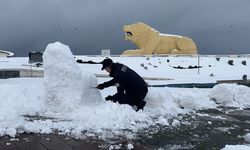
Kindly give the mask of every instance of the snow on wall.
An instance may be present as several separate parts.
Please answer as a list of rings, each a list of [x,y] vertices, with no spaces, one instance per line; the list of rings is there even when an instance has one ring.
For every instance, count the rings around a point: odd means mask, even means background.
[[[61,110],[71,110],[80,105],[81,104],[90,104],[96,102],[101,102],[102,98],[99,91],[90,87],[95,87],[97,84],[97,79],[91,74],[86,71],[82,72],[77,64],[71,51],[69,47],[63,44],[57,42],[48,45],[43,55],[44,65],[44,72],[45,98],[49,106],[56,111]]]

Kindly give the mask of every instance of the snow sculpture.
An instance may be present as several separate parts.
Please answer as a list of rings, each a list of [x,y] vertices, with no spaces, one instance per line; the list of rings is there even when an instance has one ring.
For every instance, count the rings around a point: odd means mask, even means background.
[[[143,23],[139,22],[134,24],[128,25],[123,26],[123,30],[125,33],[125,40],[129,40],[135,44],[138,48],[139,49],[133,50],[127,50],[122,53],[122,55],[142,55],[163,54],[197,54],[197,49],[196,45],[193,40],[187,37],[175,35],[166,34],[162,34],[158,31],[151,27]]]
[[[52,107],[52,109],[56,111],[67,110],[71,110],[73,109],[81,104],[91,104],[99,102],[102,100],[101,94],[98,90],[94,88],[97,84],[97,80],[95,76],[85,71],[82,72],[79,67],[75,61],[74,57],[69,47],[63,44],[57,42],[48,45],[43,55],[44,64],[44,78],[45,96],[47,104]]]

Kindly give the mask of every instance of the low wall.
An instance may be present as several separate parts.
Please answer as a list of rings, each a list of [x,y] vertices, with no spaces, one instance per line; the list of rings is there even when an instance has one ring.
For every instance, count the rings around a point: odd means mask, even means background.
[[[23,77],[43,77],[44,75],[44,71],[42,70],[23,69],[0,69],[0,79],[14,78]],[[174,80],[170,78],[165,78],[149,77],[142,77],[146,80]],[[110,77],[106,74],[95,74],[96,77],[103,78],[108,78]]]
[[[25,69],[0,69],[0,79],[14,78],[23,77],[43,77],[44,75],[44,74],[43,70],[39,70]]]
[[[75,55],[78,56],[95,57],[104,57],[102,58],[111,57],[199,57],[197,56],[202,57],[224,57],[235,58],[248,57],[249,59],[250,55],[250,54],[246,54],[232,55],[213,55],[197,54],[177,54],[179,55],[175,54],[177,55],[161,54],[157,54],[153,55],[140,55],[130,56],[114,55],[107,56],[97,55]]]
[[[8,51],[0,50],[0,57],[10,57],[14,56],[14,53]]]

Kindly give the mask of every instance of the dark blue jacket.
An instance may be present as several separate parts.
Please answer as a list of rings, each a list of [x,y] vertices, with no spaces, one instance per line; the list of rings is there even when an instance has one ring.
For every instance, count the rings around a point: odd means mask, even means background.
[[[103,83],[104,87],[108,87],[116,84],[117,88],[117,92],[114,96],[113,94],[113,99],[117,99],[118,98],[123,97],[124,94],[131,95],[129,96],[135,97],[140,96],[140,93],[145,92],[147,92],[147,85],[143,79],[142,77],[141,77],[134,71],[128,67],[122,64],[118,63],[113,63],[111,67],[111,72],[109,76],[114,78],[112,80]]]

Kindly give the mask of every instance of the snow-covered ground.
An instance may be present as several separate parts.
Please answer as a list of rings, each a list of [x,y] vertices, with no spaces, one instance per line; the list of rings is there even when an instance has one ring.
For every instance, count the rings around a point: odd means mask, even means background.
[[[62,134],[70,135],[76,137],[96,137],[102,139],[111,138],[114,136],[123,136],[129,139],[135,138],[137,132],[150,126],[159,125],[174,126],[178,125],[178,121],[169,123],[169,119],[180,114],[190,113],[199,110],[211,108],[216,108],[220,106],[231,107],[246,108],[250,108],[250,88],[242,85],[228,84],[224,84],[218,85],[211,89],[181,88],[161,88],[151,87],[145,99],[147,102],[144,111],[135,112],[133,108],[127,105],[121,105],[103,100],[103,97],[116,93],[116,88],[112,87],[102,90],[101,93],[100,101],[95,101],[99,91],[90,87],[102,82],[111,79],[101,77],[96,79],[93,74],[102,74],[107,75],[106,71],[101,71],[101,64],[78,64],[71,61],[71,54],[67,52],[66,56],[70,56],[70,58],[63,57],[55,58],[61,55],[47,53],[44,64],[45,78],[22,78],[0,79],[0,136],[8,135],[14,137],[16,134],[25,132],[40,133],[49,133],[57,131]],[[154,85],[176,83],[214,83],[218,80],[223,80],[242,79],[242,75],[250,76],[250,71],[249,67],[250,57],[244,57],[201,56],[199,74],[197,69],[177,69],[173,67],[186,67],[198,65],[198,58],[185,56],[179,57],[170,56],[172,57],[111,57],[112,61],[122,63],[130,67],[144,77],[151,77],[158,80],[146,80],[150,85]],[[0,69],[21,68],[29,68],[28,63],[28,58],[14,58],[0,58]],[[50,107],[51,103],[48,103],[48,97],[53,97],[53,92],[57,96],[61,96],[61,99],[68,99],[66,104],[70,105],[71,109],[57,109],[54,107],[57,111]],[[86,61],[92,60],[98,62],[102,61],[105,57],[75,56],[74,60],[79,59]],[[78,67],[81,71],[83,77],[71,75],[69,71],[76,72]],[[76,92],[82,86],[83,93],[83,97],[79,100]],[[68,49],[60,45],[58,51]],[[228,60],[233,60],[234,65],[228,65]],[[78,86],[68,85],[65,83],[73,83]],[[242,65],[242,61],[246,61],[246,65]],[[55,65],[50,63],[55,59]],[[216,60],[216,57],[220,57],[220,61]],[[34,69],[44,70],[41,67]],[[77,104],[71,106],[71,102]],[[230,149],[229,145],[224,149]],[[52,73],[49,78],[48,73]],[[96,103],[90,103],[92,100]],[[59,104],[58,107],[63,107]],[[80,84],[87,84],[83,86]],[[92,82],[89,81],[96,80]]]
[[[110,57],[115,62],[119,62],[125,64],[138,72],[141,76],[146,77],[153,77],[160,78],[173,79],[175,80],[163,81],[159,81],[165,83],[172,83],[195,82],[202,83],[215,82],[218,80],[231,80],[242,79],[242,75],[250,75],[249,63],[250,61],[250,56],[245,55],[241,57],[234,56],[234,57],[227,56],[199,56],[199,64],[201,67],[200,69],[196,68],[192,69],[179,69],[173,68],[179,66],[184,68],[188,68],[190,66],[195,67],[193,66],[198,66],[198,57],[185,56],[181,56],[175,57],[177,56],[161,57]],[[80,64],[81,68],[86,68],[90,71],[97,74],[104,74],[105,72],[100,70],[101,66],[99,65],[94,65]],[[91,60],[96,62],[100,62],[105,58],[101,57],[76,56],[76,59],[80,59],[84,61],[88,61]],[[233,65],[229,65],[228,62],[229,60],[233,60]],[[246,61],[246,65],[242,65],[242,61]],[[217,57],[220,59],[217,62]]]

